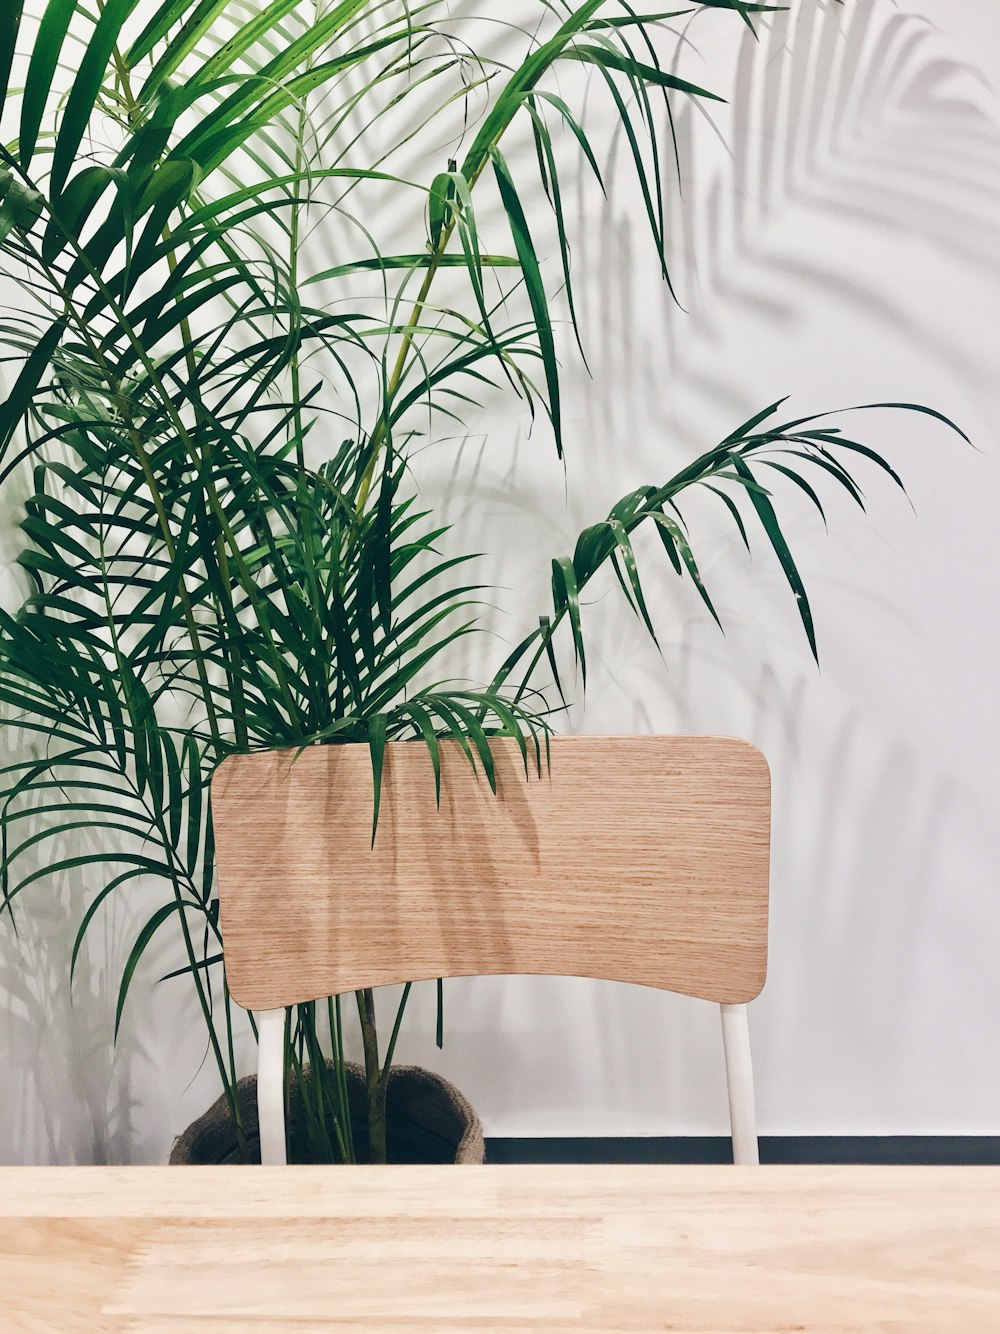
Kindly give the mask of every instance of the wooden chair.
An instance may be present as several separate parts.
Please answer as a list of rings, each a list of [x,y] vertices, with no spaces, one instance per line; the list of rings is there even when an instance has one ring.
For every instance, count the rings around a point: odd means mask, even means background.
[[[258,1091],[262,1162],[285,1162],[282,1078],[284,1007],[365,987],[441,977],[496,974],[577,975],[640,983],[714,1001],[721,1009],[735,1162],[758,1162],[751,1058],[745,1005],[761,991],[766,973],[770,802],[769,772],[762,754],[746,742],[716,737],[580,737],[553,738],[550,765],[526,773],[515,739],[493,740],[497,796],[452,742],[441,742],[441,804],[437,807],[431,760],[424,742],[391,743],[386,752],[377,840],[371,847],[373,782],[367,745],[324,746],[230,757],[218,768],[211,789],[228,987],[239,1004],[260,1013]]]

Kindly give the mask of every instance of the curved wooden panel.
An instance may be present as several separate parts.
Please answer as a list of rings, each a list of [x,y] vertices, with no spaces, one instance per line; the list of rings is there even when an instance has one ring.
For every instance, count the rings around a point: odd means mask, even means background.
[[[442,794],[437,809],[430,758],[423,742],[392,743],[387,749],[378,837],[371,848],[372,775],[367,745],[323,746],[229,757],[215,774],[212,797],[227,978],[234,998],[248,1009],[274,1008],[368,986],[445,976],[528,973],[591,976],[651,985],[728,1004],[746,1002],[761,990],[766,970],[770,797],[769,773],[763,755],[749,744],[725,737],[554,737],[549,769],[524,771],[518,747],[509,737],[493,741],[499,795],[474,773],[454,743],[442,743]]]

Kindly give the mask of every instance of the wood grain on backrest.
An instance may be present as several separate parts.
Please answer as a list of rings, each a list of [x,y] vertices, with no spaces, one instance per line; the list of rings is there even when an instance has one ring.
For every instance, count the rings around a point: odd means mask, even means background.
[[[213,778],[212,799],[227,979],[236,1001],[250,1009],[274,1008],[362,987],[445,976],[530,973],[588,976],[641,983],[733,1005],[753,998],[763,986],[766,969],[770,805],[769,772],[762,754],[746,742],[716,737],[555,737],[549,767],[525,773],[515,740],[493,740],[498,795],[470,767],[454,742],[442,743],[442,803],[436,808],[432,765],[424,742],[398,742],[387,747],[378,835],[371,848],[373,782],[367,745],[330,745],[229,757]]]

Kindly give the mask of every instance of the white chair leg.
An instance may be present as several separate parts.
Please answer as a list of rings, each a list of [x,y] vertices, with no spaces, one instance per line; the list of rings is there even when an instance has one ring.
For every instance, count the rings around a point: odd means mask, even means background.
[[[276,1009],[259,1012],[257,1018],[258,1038],[257,1100],[261,1158],[262,1165],[286,1165],[286,1152],[284,1107],[284,1047],[285,1009]]]
[[[756,1126],[754,1085],[746,1004],[728,1005],[722,1004],[721,1011],[732,1137],[734,1163],[740,1165],[755,1165],[759,1163],[759,1156]]]

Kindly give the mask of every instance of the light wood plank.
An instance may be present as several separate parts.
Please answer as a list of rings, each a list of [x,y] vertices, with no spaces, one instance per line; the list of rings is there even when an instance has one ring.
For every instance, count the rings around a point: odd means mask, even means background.
[[[766,973],[770,796],[768,767],[761,753],[745,742],[720,737],[555,737],[549,770],[524,772],[518,747],[511,738],[493,741],[499,796],[470,767],[454,743],[442,744],[442,806],[436,807],[430,758],[423,742],[393,744],[387,750],[378,838],[370,847],[373,783],[367,745],[326,746],[230,757],[220,767],[211,787],[228,985],[245,1008],[271,1009],[360,987],[445,976],[528,973],[592,976],[656,986],[732,1005],[754,998]]]
[[[0,1325],[5,1331],[106,1330],[118,1334],[331,1329],[654,1330],[754,1332],[790,1330],[984,1332],[1000,1329],[1000,1168],[907,1168],[535,1167],[480,1168],[94,1169],[0,1169]]]

